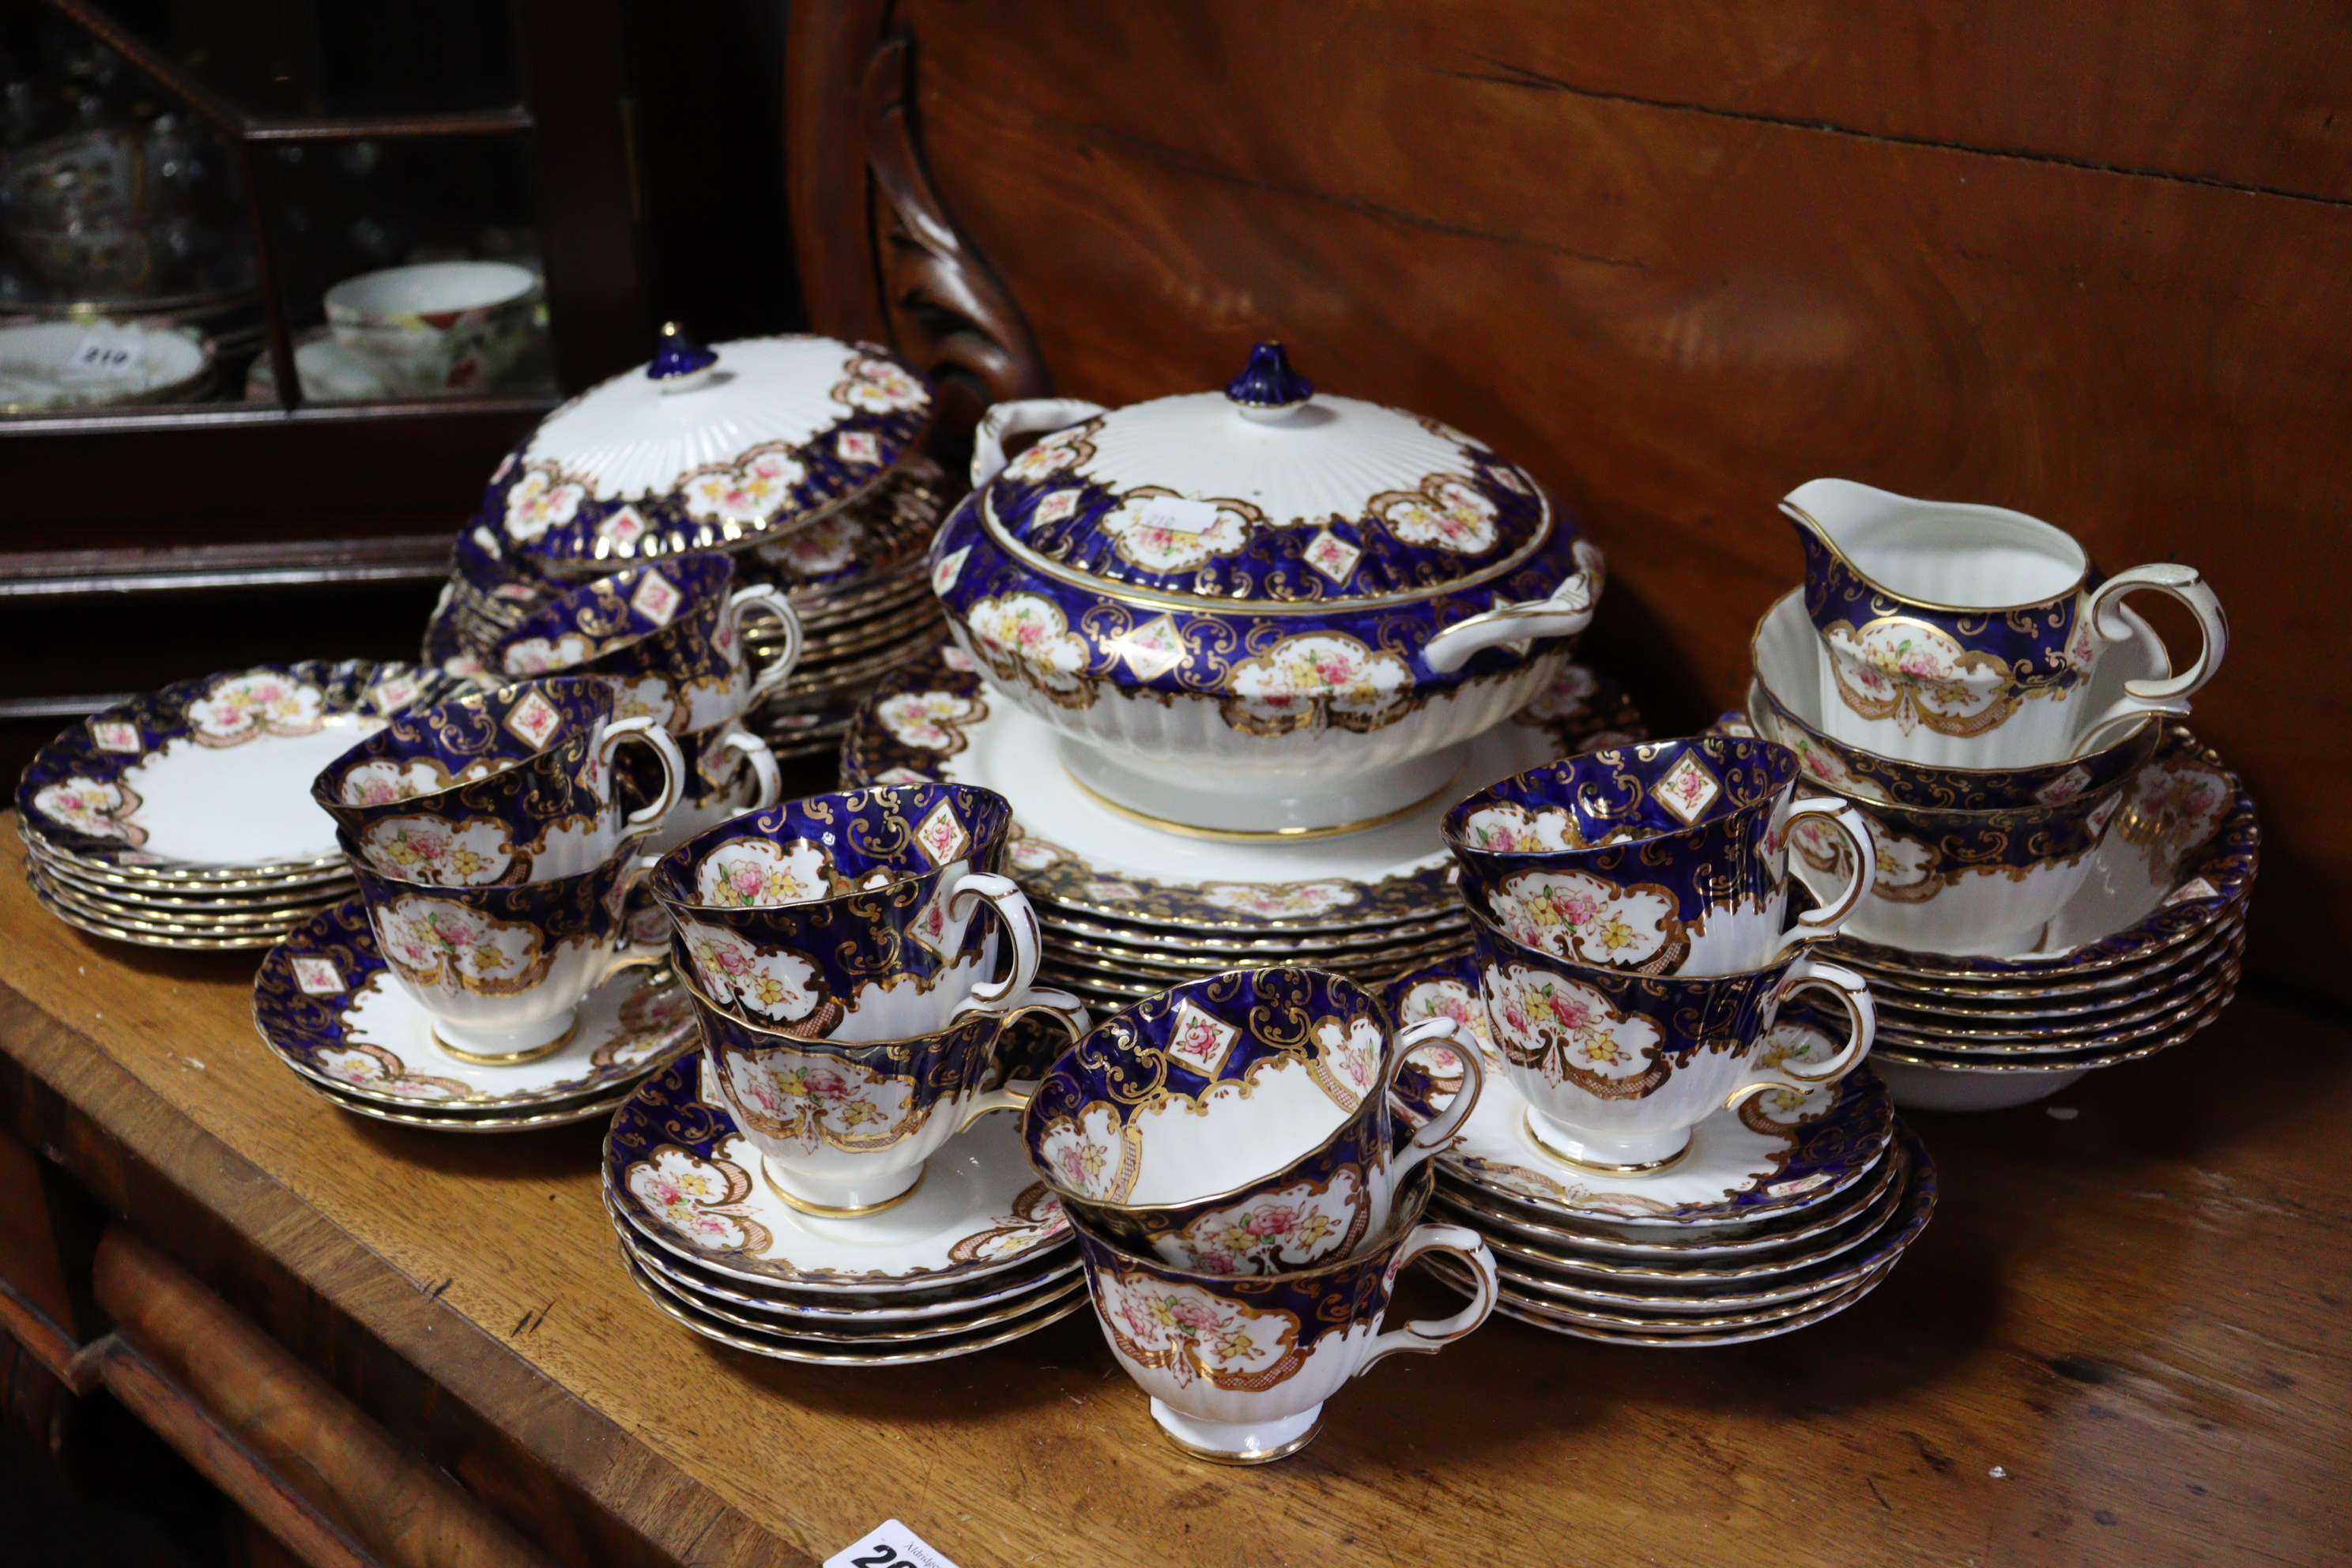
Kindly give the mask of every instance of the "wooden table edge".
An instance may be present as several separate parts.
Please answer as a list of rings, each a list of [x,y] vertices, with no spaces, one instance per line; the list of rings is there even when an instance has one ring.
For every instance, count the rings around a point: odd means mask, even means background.
[[[117,1063],[91,1039],[0,982],[0,1085],[8,1122],[30,1144],[64,1167],[149,1241],[243,1310],[247,1294],[177,1244],[185,1228],[168,1211],[176,1201],[223,1225],[260,1266],[280,1272],[330,1313],[343,1318],[454,1398],[485,1429],[652,1550],[677,1562],[807,1563],[814,1559],[754,1521],[411,1278]],[[481,1496],[477,1479],[393,1412],[369,1412]],[[360,1394],[302,1342],[286,1348],[364,1409]],[[574,1430],[559,1436],[545,1426],[556,1411]],[[282,1342],[303,1339],[266,1321],[262,1328]],[[128,1170],[103,1157],[109,1147],[129,1157]],[[529,1519],[514,1521],[528,1535],[541,1536]],[[467,1353],[449,1352],[454,1335]],[[150,1181],[165,1191],[140,1191]]]

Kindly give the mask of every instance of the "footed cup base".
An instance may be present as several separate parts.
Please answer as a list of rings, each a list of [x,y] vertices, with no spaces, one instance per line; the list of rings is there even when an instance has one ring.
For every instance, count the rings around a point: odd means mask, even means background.
[[[1275,1461],[1303,1450],[1320,1433],[1323,1406],[1319,1404],[1297,1415],[1261,1422],[1217,1423],[1185,1415],[1154,1396],[1150,1403],[1152,1417],[1173,1446],[1191,1457],[1209,1462],[1234,1466],[1252,1466]]]
[[[1614,1177],[1639,1177],[1659,1173],[1679,1163],[1691,1149],[1693,1130],[1687,1126],[1659,1133],[1613,1136],[1566,1128],[1529,1108],[1524,1121],[1528,1136],[1543,1153],[1582,1171]]]
[[[778,1172],[772,1161],[761,1155],[761,1176],[774,1194],[795,1211],[822,1219],[852,1219],[882,1213],[906,1203],[919,1190],[928,1167],[920,1163],[905,1175],[904,1184],[890,1191],[888,1179],[832,1183],[818,1187],[800,1179],[790,1179]]]
[[[575,1011],[569,1009],[556,1017],[520,1028],[500,1030],[462,1027],[436,1019],[430,1029],[436,1047],[457,1060],[478,1066],[515,1066],[538,1061],[559,1051],[571,1041],[579,1027]]]

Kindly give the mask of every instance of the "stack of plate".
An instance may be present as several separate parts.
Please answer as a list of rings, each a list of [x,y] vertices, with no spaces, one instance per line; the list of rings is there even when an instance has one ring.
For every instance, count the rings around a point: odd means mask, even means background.
[[[686,1056],[646,1079],[616,1114],[604,1143],[604,1196],[628,1272],[655,1306],[696,1333],[753,1353],[805,1363],[877,1366],[940,1360],[988,1348],[1035,1331],[1087,1306],[1087,1295],[1069,1229],[1057,1204],[1028,1167],[1014,1118],[988,1115],[932,1156],[913,1195],[891,1210],[850,1220],[814,1218],[789,1206],[766,1179],[759,1154],[714,1096],[700,1095],[701,1057]]]
[[[28,876],[43,905],[63,921],[95,934],[148,946],[205,949],[264,947],[349,894],[354,886],[334,842],[334,824],[309,796],[318,771],[404,709],[439,700],[458,684],[451,677],[404,664],[322,660],[257,668],[184,681],[100,711],[58,736],[26,768],[16,798],[18,827],[29,849]]]
[[[2005,959],[1947,956],[1837,938],[1831,955],[1868,976],[1879,1012],[1874,1059],[1901,1106],[1933,1110],[1990,1110],[2046,1099],[2094,1070],[2152,1054],[2190,1038],[2216,1017],[2235,994],[2245,941],[2244,923],[2259,859],[2260,832],[2252,804],[2238,777],[2184,727],[2175,725],[2132,784],[2095,855],[2095,869],[2083,889],[2051,923],[2035,952]]]
[[[1041,720],[989,694],[970,657],[950,645],[889,676],[858,711],[843,749],[844,784],[941,780],[989,786],[1011,799],[1017,817],[1008,868],[1036,909],[1046,942],[1041,978],[1108,1011],[1181,982],[1229,968],[1282,960],[1307,961],[1371,984],[1468,946],[1468,925],[1435,824],[1459,793],[1561,755],[1642,738],[1641,721],[1622,694],[1574,665],[1540,700],[1471,743],[1458,786],[1402,818],[1357,832],[1321,837],[1183,836],[1140,825],[1075,783],[1061,764],[1059,740]]]
[[[489,1065],[454,1055],[439,1045],[431,1014],[395,980],[380,954],[361,900],[354,896],[310,920],[272,947],[257,974],[254,1017],[264,1043],[314,1092],[342,1110],[372,1119],[440,1131],[476,1133],[528,1130],[609,1117],[643,1078],[698,1043],[690,998],[667,967],[623,969],[581,1003],[574,1029],[553,1053],[525,1063]]]
[[[936,647],[945,625],[929,585],[925,553],[942,510],[945,477],[937,465],[919,457],[903,460],[890,479],[866,498],[739,557],[739,576],[782,587],[803,623],[802,659],[787,681],[749,721],[781,760],[825,754],[839,747],[860,702],[887,673]],[[765,658],[775,633],[763,619],[746,634],[755,658]]]
[[[1843,1311],[1879,1285],[1926,1227],[1937,1200],[1934,1166],[1866,1064],[1835,1085],[1802,1093],[1770,1089],[1702,1121],[1677,1163],[1636,1179],[1583,1170],[1541,1150],[1527,1129],[1527,1107],[1490,1043],[1473,963],[1454,958],[1393,981],[1383,995],[1400,1025],[1440,1014],[1464,1020],[1481,1044],[1485,1089],[1457,1142],[1440,1156],[1433,1215],[1467,1225],[1488,1241],[1500,1276],[1499,1311],[1557,1332],[1605,1342],[1669,1348],[1739,1343],[1790,1332]],[[1422,1047],[1399,1079],[1396,1110],[1417,1126],[1449,1103],[1463,1077],[1449,1047]],[[1827,1055],[1835,1046],[1826,1038],[1798,1048]],[[1440,1274],[1461,1284],[1464,1276],[1433,1258]]]

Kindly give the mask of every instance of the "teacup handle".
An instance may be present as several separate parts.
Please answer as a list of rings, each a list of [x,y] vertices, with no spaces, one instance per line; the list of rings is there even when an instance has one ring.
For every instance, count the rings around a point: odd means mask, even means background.
[[[599,987],[615,974],[630,967],[655,964],[667,961],[670,955],[669,942],[666,940],[642,943],[625,940],[614,949],[596,984]],[[618,894],[618,901],[625,913],[631,895],[663,858],[657,855],[646,855],[635,858],[624,877]],[[662,731],[655,731],[655,734],[668,739]]]
[[[2182,605],[2196,620],[2204,642],[2199,658],[2188,670],[2165,679],[2137,679],[2126,682],[2125,696],[2092,723],[2075,754],[2082,754],[2106,729],[2153,711],[2177,717],[2189,713],[2186,699],[2217,674],[2230,641],[2226,616],[2217,596],[2194,568],[2172,563],[2137,566],[2106,579],[2086,600],[2083,613],[2090,621],[2092,633],[2105,642],[2120,641],[2131,635],[2131,627],[2113,618],[2127,595],[2144,588],[2161,592]]]
[[[979,489],[1003,469],[1007,462],[1003,447],[1008,436],[1033,432],[1048,433],[1107,413],[1102,405],[1076,399],[1044,398],[999,402],[991,406],[982,417],[975,431],[970,477],[971,489]]]
[[[1050,988],[1036,988],[1030,993],[1028,1000],[1004,1016],[1006,1026],[1031,1011],[1041,1014],[1060,1024],[1074,1042],[1091,1030],[1090,1016],[1077,996]],[[1013,1085],[978,1094],[968,1103],[959,1131],[968,1129],[982,1116],[1002,1110],[1018,1110],[1025,1108],[1037,1087],[1033,1083],[1019,1088]]]
[[[1837,933],[1873,889],[1876,872],[1875,840],[1868,821],[1853,805],[1845,800],[1817,796],[1796,801],[1788,811],[1781,830],[1783,841],[1801,818],[1820,818],[1846,840],[1853,870],[1849,882],[1833,901],[1801,914],[1776,945],[1768,962],[1775,961],[1799,944],[1822,940]]]
[[[1389,1271],[1391,1281],[1408,1264],[1427,1252],[1444,1252],[1460,1259],[1472,1278],[1472,1301],[1459,1312],[1444,1319],[1417,1321],[1373,1338],[1355,1373],[1359,1375],[1387,1356],[1401,1352],[1432,1353],[1478,1328],[1491,1313],[1498,1295],[1498,1280],[1493,1256],[1483,1238],[1466,1226],[1440,1223],[1422,1223],[1408,1236]]]
[[[1004,980],[975,983],[970,999],[956,1010],[955,1018],[974,1012],[1004,1012],[1027,1004],[1041,959],[1042,935],[1036,915],[1018,886],[1010,879],[995,873],[970,872],[960,878],[948,895],[948,911],[952,918],[965,918],[971,900],[986,900],[1003,922],[1013,945],[1013,970]]]
[[[803,626],[782,592],[772,584],[749,585],[733,593],[726,611],[730,625],[738,639],[741,639],[743,621],[755,613],[765,613],[779,622],[783,638],[783,648],[754,675],[749,692],[754,703],[786,680],[799,663],[803,645]]]
[[[622,742],[635,737],[652,746],[662,765],[663,784],[653,801],[627,816],[622,824],[624,837],[634,837],[655,829],[677,801],[685,773],[684,761],[675,741],[648,716],[640,715],[607,722],[596,740],[600,768],[608,781],[608,799],[614,753]]]
[[[1455,1018],[1442,1016],[1420,1019],[1399,1033],[1395,1046],[1395,1063],[1382,1089],[1387,1093],[1413,1049],[1442,1038],[1451,1044],[1465,1064],[1463,1086],[1447,1107],[1417,1130],[1404,1150],[1397,1157],[1390,1178],[1392,1186],[1427,1158],[1449,1146],[1475,1109],[1484,1087],[1484,1063],[1474,1035]]]
[[[779,803],[782,791],[781,773],[772,749],[763,739],[745,729],[740,723],[724,737],[724,744],[742,755],[753,768],[757,788],[756,798],[750,810],[766,810]]]
[[[1795,991],[1810,987],[1830,991],[1844,1007],[1849,1022],[1849,1037],[1843,1047],[1817,1071],[1800,1073],[1786,1066],[1753,1077],[1726,1098],[1727,1110],[1765,1089],[1780,1088],[1805,1090],[1837,1081],[1862,1061],[1874,1044],[1876,1016],[1868,982],[1860,973],[1843,966],[1802,957],[1796,960],[1772,997],[1762,1027],[1768,1031],[1776,1023],[1780,1006]]]
[[[1573,551],[1580,569],[1557,585],[1549,598],[1513,603],[1459,621],[1441,631],[1424,645],[1421,659],[1431,670],[1442,674],[1456,670],[1474,654],[1488,646],[1524,639],[1570,637],[1584,632],[1594,615],[1604,581],[1604,568],[1598,548],[1580,540]]]

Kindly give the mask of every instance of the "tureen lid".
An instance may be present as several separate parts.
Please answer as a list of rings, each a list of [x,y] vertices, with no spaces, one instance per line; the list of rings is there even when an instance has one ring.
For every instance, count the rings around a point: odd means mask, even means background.
[[[1437,421],[1357,399],[1324,395],[1291,368],[1279,343],[1258,343],[1248,368],[1223,392],[1169,396],[1089,417],[1045,437],[998,471],[981,498],[984,525],[1013,554],[1065,580],[1117,583],[1181,599],[1343,603],[1427,595],[1471,586],[1511,573],[1544,546],[1555,527],[1552,507],[1532,478],[1473,438]]]
[[[871,487],[918,443],[929,418],[930,391],[919,373],[881,349],[803,334],[740,340],[704,348],[672,323],[654,361],[600,384],[552,413],[494,474],[482,518],[516,554],[553,574],[575,576],[609,570],[617,563],[692,550],[723,549],[774,535],[824,513]]]

